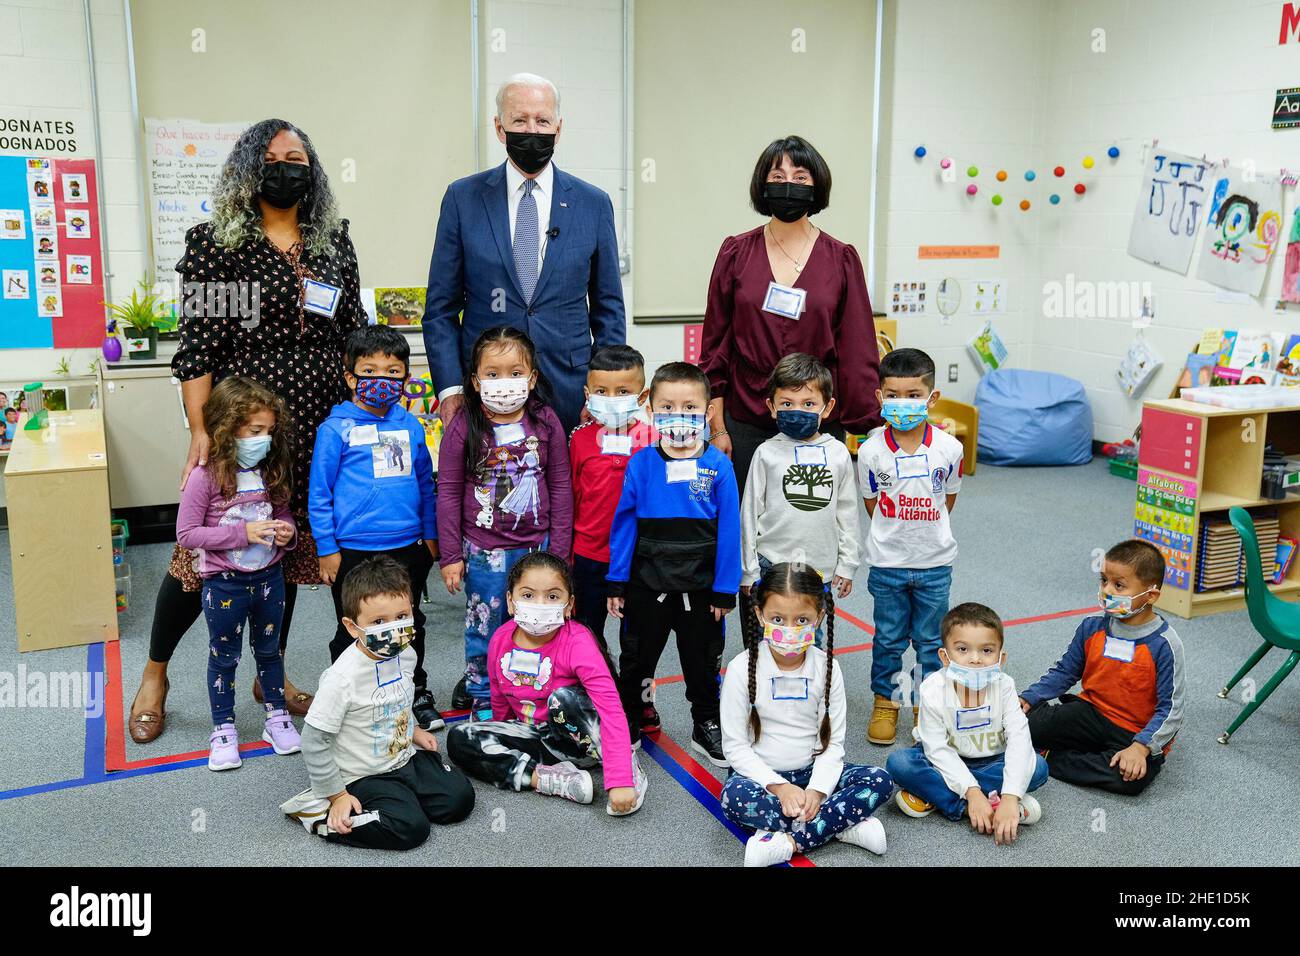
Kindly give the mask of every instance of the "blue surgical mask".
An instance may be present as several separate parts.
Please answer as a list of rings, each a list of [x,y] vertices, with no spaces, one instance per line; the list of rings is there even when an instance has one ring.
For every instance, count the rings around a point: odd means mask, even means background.
[[[241,468],[253,468],[264,459],[270,449],[272,442],[272,437],[270,434],[236,439],[237,451],[237,462]]]
[[[929,397],[922,399],[884,399],[882,403],[882,416],[891,426],[900,431],[910,431],[925,422],[927,418]]]
[[[705,415],[701,413],[655,413],[654,418],[654,427],[669,445],[679,448],[689,447],[697,441],[705,426]]]
[[[978,691],[987,687],[1001,670],[1000,664],[996,663],[985,667],[969,667],[950,660],[946,669],[948,677],[957,683],[971,690]]]
[[[1099,593],[1099,604],[1106,613],[1121,620],[1132,617],[1148,606],[1147,604],[1134,608],[1134,601],[1153,590],[1151,587],[1136,595],[1124,595]]]
[[[639,397],[635,395],[613,396],[592,394],[588,397],[587,407],[593,418],[607,428],[619,428],[634,418],[640,407]]]
[[[805,440],[817,433],[821,420],[820,413],[806,410],[793,409],[776,411],[776,421],[779,431],[794,440]]]

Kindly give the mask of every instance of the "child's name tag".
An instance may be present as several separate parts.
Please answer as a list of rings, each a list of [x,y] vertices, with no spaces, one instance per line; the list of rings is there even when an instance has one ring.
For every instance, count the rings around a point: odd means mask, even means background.
[[[805,308],[806,290],[784,286],[772,280],[768,286],[762,310],[793,320],[798,320]]]
[[[695,481],[697,477],[697,461],[692,459],[668,461],[666,467],[667,483],[674,483]]]
[[[522,422],[504,425],[494,426],[494,435],[496,443],[501,446],[517,443],[525,439],[525,430]]]
[[[622,434],[604,433],[601,438],[601,444],[602,454],[611,455],[622,455],[627,456],[631,454],[632,442],[632,435]]]
[[[336,312],[341,293],[339,288],[309,278],[304,280],[304,287],[305,293],[303,306],[306,310],[323,316],[332,318]]]
[[[378,661],[375,665],[377,686],[382,687],[400,681],[402,677],[400,662],[400,655]]]
[[[991,704],[973,708],[958,708],[955,713],[955,726],[957,731],[967,731],[977,729],[991,725]]]
[[[920,478],[929,478],[928,455],[923,455],[896,456],[896,474],[899,479]]]
[[[540,674],[542,656],[540,652],[514,648],[511,652],[508,668],[512,673],[536,676]]]
[[[794,460],[796,465],[827,465],[827,460],[826,450],[824,446],[818,445],[805,446],[796,444],[794,451]]]
[[[372,424],[368,425],[355,425],[351,430],[349,437],[349,442],[350,446],[371,445],[376,444],[379,440],[377,425]]]
[[[1104,657],[1124,662],[1133,662],[1135,649],[1135,642],[1130,640],[1107,636],[1105,642],[1103,652]]]
[[[777,676],[771,678],[771,695],[773,700],[808,700],[808,687],[809,679],[805,677]]]

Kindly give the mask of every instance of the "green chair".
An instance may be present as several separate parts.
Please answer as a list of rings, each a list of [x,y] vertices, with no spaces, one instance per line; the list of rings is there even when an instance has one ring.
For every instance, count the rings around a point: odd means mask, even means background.
[[[1264,578],[1255,526],[1249,512],[1234,506],[1229,513],[1229,519],[1242,539],[1246,561],[1246,600],[1250,621],[1265,640],[1219,693],[1218,698],[1226,698],[1233,687],[1254,668],[1274,646],[1291,652],[1280,668],[1265,684],[1218,739],[1219,743],[1227,745],[1230,737],[1273,692],[1300,662],[1300,604],[1284,601],[1269,591]]]

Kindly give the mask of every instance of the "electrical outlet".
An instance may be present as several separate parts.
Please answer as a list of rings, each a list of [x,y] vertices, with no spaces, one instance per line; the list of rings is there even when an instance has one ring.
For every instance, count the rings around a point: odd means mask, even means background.
[[[956,383],[958,380],[958,364],[953,363],[948,366],[948,383]]]

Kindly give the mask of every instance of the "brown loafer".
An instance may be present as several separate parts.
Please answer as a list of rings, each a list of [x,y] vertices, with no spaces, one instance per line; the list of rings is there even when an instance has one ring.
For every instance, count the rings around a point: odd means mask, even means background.
[[[170,682],[168,679],[165,683],[164,698],[164,704],[162,712],[144,711],[139,714],[132,714],[128,722],[128,731],[133,741],[138,744],[147,744],[161,736],[165,729],[166,714],[165,701],[170,688]]]
[[[306,715],[314,698],[311,694],[299,691],[295,694],[286,696],[286,708],[291,715],[302,717]],[[253,697],[259,703],[265,703],[259,679],[255,678],[253,685]]]

